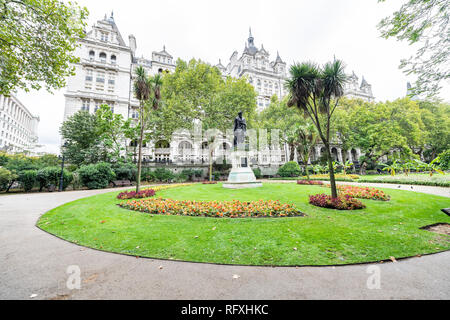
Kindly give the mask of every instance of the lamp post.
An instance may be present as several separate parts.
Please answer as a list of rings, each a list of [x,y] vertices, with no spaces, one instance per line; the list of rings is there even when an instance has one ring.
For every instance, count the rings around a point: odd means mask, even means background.
[[[63,191],[63,187],[64,169],[65,156],[64,153],[64,148],[67,147],[67,143],[68,142],[64,143],[64,144],[61,149],[62,153],[62,158],[61,171],[59,185],[59,192],[61,192]]]

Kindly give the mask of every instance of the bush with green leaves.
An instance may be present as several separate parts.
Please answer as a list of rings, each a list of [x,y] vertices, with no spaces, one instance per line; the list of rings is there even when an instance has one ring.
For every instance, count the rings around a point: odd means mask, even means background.
[[[23,188],[25,192],[27,192],[31,191],[36,183],[37,179],[37,170],[24,170],[19,173],[18,180]]]
[[[450,148],[439,155],[440,163],[440,168],[443,170],[450,170]]]
[[[153,170],[148,169],[144,169],[141,174],[141,181],[152,182],[157,181],[156,177]]]
[[[167,169],[163,168],[158,168],[153,172],[155,177],[156,181],[163,182],[171,182],[175,177],[174,173],[171,171]]]
[[[261,169],[259,168],[254,168],[253,171],[255,175],[256,178],[259,179],[262,177]]]
[[[123,164],[119,164],[114,167],[114,171],[117,180],[127,180],[134,181],[136,180],[137,170],[137,166],[131,163],[125,163]]]
[[[42,191],[43,188],[47,188],[51,185],[54,185],[55,187],[59,187],[61,174],[61,168],[53,166],[54,167],[47,167],[40,169],[37,173],[37,180],[39,183],[39,191]],[[63,191],[67,188],[73,180],[73,175],[69,170],[64,169],[63,174]]]
[[[5,168],[0,167],[0,191],[6,190],[17,177],[17,175]]]
[[[281,167],[280,167],[278,171],[278,175],[282,177],[299,177],[302,171],[298,163],[294,161],[290,161],[292,162],[288,162]]]
[[[80,178],[81,183],[85,186],[90,189],[99,189],[106,188],[109,184],[109,183],[115,179],[115,174],[111,167],[110,163],[100,162],[100,163],[88,165],[81,166],[77,171]]]

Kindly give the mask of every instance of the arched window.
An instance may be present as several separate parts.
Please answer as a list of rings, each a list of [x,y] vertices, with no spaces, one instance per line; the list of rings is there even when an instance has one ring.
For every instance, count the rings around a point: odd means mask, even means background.
[[[112,64],[116,64],[116,60],[117,60],[115,55],[112,55],[111,58],[111,62]]]
[[[155,145],[155,148],[160,149],[166,149],[170,148],[170,143],[164,140],[162,140],[158,141]]]
[[[95,53],[92,49],[89,53],[89,58],[92,62],[95,58]]]
[[[99,58],[100,56],[100,61],[104,63],[106,63],[106,59],[107,57],[106,53],[102,52],[101,54],[100,52]]]
[[[163,69],[161,67],[159,70],[158,68],[158,73],[162,73],[163,71]]]

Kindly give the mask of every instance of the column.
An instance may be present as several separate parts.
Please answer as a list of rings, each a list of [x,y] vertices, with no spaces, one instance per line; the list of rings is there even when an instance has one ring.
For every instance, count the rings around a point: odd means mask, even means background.
[[[342,150],[341,148],[336,148],[337,152],[338,160],[339,162],[343,163]]]

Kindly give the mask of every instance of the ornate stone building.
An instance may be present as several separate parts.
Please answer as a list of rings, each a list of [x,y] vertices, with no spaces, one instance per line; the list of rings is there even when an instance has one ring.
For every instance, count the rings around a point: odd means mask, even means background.
[[[132,86],[136,68],[142,65],[150,75],[165,72],[173,72],[175,68],[174,58],[166,50],[164,45],[162,51],[152,51],[151,59],[137,55],[137,42],[134,36],[130,35],[126,44],[117,26],[112,15],[96,22],[84,39],[80,39],[80,45],[76,52],[81,61],[75,65],[76,75],[69,78],[67,85],[64,120],[81,109],[93,113],[104,103],[108,104],[116,114],[121,114],[125,119],[132,118],[137,119],[139,102],[133,97]],[[224,76],[246,77],[258,93],[257,108],[261,110],[268,106],[273,95],[283,98],[287,93],[283,85],[287,77],[287,66],[278,53],[274,61],[270,61],[270,55],[263,45],[257,49],[251,31],[241,55],[234,51],[226,68],[220,61],[217,66]],[[172,137],[171,141],[152,141],[144,149],[144,161],[149,165],[157,163],[171,163],[178,167],[207,164],[209,155],[207,142],[203,139],[195,139],[190,132],[179,132]],[[346,88],[347,94],[369,100],[373,99],[370,85],[364,79],[358,90],[357,79],[355,75],[350,85]],[[268,153],[253,153],[253,165],[269,168],[274,161]],[[332,150],[337,160],[356,159],[359,155],[357,150],[343,152],[337,146]],[[214,155],[215,159],[230,150],[233,142],[224,140],[216,148]],[[281,150],[277,162],[285,162],[289,160],[289,150],[285,145]],[[319,144],[311,160],[317,160],[323,152]],[[129,141],[129,150],[134,150],[135,144]]]
[[[7,97],[0,95],[0,150],[16,153],[17,152],[32,152],[38,141],[38,135],[37,131],[39,122],[40,121],[39,117],[32,114],[18,99],[15,95]]]

